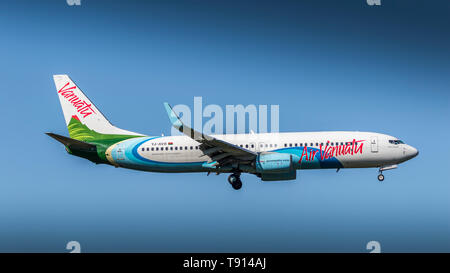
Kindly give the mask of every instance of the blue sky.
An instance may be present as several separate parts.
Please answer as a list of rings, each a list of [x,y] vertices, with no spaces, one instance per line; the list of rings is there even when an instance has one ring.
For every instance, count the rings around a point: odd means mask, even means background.
[[[80,7],[70,7],[63,1],[19,1],[8,1],[0,11],[0,54],[2,146],[0,192],[0,252],[64,252],[67,241],[78,240],[84,252],[106,251],[112,252],[364,252],[367,241],[378,240],[385,252],[450,251],[450,191],[448,134],[450,70],[450,3],[446,1],[383,1],[380,7],[370,7],[363,1],[284,1],[97,1],[83,0]],[[193,96],[202,96],[204,104],[257,104],[280,104],[280,131],[353,130],[381,132],[393,135],[419,149],[420,155],[395,170],[385,172],[385,182],[378,183],[376,169],[299,171],[297,181],[264,183],[254,176],[243,175],[244,189],[235,192],[226,181],[226,175],[146,173],[94,164],[67,154],[62,146],[43,133],[48,131],[68,135],[52,78],[52,74],[68,74],[113,123],[122,128],[151,135],[170,134],[170,124],[162,103],[193,105]]]

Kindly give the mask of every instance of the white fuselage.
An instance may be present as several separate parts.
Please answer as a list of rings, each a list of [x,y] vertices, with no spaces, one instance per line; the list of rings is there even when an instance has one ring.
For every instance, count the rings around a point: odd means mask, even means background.
[[[403,143],[392,143],[398,139],[388,135],[378,133],[351,131],[325,131],[320,132],[271,133],[255,134],[239,134],[213,135],[213,137],[257,153],[275,152],[292,154],[292,159],[295,169],[351,168],[383,167],[401,163],[416,156],[418,152],[415,148]],[[148,137],[142,137],[125,140],[110,147],[106,152],[107,158],[113,165],[129,168],[142,170],[164,172],[191,172],[212,171],[208,165],[211,161],[210,157],[206,155],[197,147],[201,144],[187,136]]]

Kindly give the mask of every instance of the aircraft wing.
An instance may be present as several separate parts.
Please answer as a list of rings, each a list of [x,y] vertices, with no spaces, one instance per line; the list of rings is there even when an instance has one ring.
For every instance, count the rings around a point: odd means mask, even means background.
[[[209,156],[211,159],[209,163],[215,162],[214,165],[224,166],[228,164],[244,162],[245,161],[252,161],[257,155],[257,153],[230,143],[196,131],[183,123],[168,103],[164,103],[168,115],[173,127],[201,144],[200,147],[204,154]]]

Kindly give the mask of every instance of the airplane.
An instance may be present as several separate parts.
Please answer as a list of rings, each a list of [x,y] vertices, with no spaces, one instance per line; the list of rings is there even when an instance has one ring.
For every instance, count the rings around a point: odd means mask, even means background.
[[[118,167],[150,172],[181,173],[187,172],[224,173],[229,174],[228,181],[234,190],[238,190],[242,188],[241,173],[247,173],[255,175],[263,181],[275,181],[296,180],[297,170],[314,169],[334,169],[338,171],[343,168],[378,168],[378,181],[384,181],[383,171],[394,169],[400,164],[417,156],[418,150],[395,137],[381,133],[349,131],[297,132],[208,135],[197,131],[184,124],[168,104],[164,103],[171,125],[184,134],[173,136],[149,136],[121,129],[112,125],[100,111],[71,79],[68,75],[53,75],[54,81],[69,133],[69,137],[51,133],[46,134],[63,144],[69,154],[87,159],[97,164],[103,163]]]

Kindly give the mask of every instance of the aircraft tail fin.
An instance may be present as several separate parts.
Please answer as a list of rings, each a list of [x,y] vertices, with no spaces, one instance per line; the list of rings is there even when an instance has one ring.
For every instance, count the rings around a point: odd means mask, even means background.
[[[53,75],[54,81],[64,116],[69,132],[70,137],[77,140],[86,141],[92,140],[98,138],[102,138],[103,135],[119,135],[142,136],[139,134],[124,130],[113,126],[100,111],[71,79],[68,75]]]

